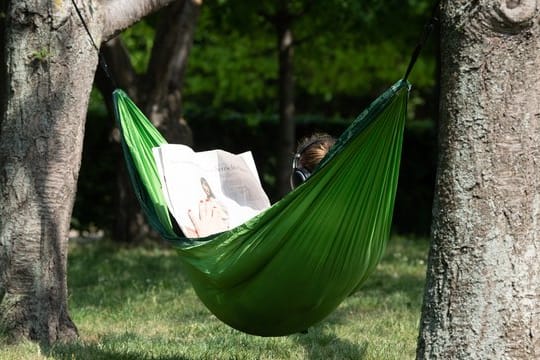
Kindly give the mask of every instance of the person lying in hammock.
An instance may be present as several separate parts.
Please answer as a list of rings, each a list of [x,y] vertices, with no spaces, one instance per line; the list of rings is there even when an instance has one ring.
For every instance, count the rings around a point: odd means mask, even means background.
[[[335,143],[335,139],[331,135],[324,133],[315,133],[310,136],[304,138],[300,141],[292,162],[292,169],[290,177],[290,183],[291,189],[294,189],[309,178],[314,170]]]
[[[308,179],[313,171],[334,144],[335,140],[331,135],[324,133],[314,133],[312,135],[302,138],[299,143],[292,162],[292,169],[290,179],[291,189],[293,189]],[[190,212],[189,214],[193,227],[184,229],[184,234],[189,237],[200,237],[215,233],[229,228],[226,219],[223,218],[223,211],[217,211],[223,207],[216,207],[215,202],[215,198],[207,182],[201,182],[207,196],[204,201],[201,201],[200,208],[197,214]]]

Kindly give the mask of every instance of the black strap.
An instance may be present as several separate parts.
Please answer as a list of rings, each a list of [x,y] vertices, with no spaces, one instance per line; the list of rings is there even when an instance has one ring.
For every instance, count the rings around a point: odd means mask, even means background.
[[[435,25],[439,20],[437,16],[437,12],[440,4],[440,0],[437,0],[433,7],[431,16],[425,26],[422,34],[418,43],[413,52],[408,66],[404,76],[402,80],[407,80],[408,77],[421,51],[429,36]]]
[[[91,43],[98,53],[99,59],[99,65],[108,79],[112,82],[113,88],[117,87],[113,77],[110,73],[104,55],[96,44],[86,23],[77,5],[74,0],[71,0],[76,12],[82,23],[84,28],[88,35],[90,39]]]

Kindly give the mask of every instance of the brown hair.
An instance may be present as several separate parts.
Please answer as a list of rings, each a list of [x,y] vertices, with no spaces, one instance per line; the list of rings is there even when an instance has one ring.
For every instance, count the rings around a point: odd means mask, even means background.
[[[316,133],[308,137],[303,138],[300,142],[297,148],[297,156],[299,156],[297,164],[310,172],[312,172],[334,144],[336,140],[331,136],[324,133]]]

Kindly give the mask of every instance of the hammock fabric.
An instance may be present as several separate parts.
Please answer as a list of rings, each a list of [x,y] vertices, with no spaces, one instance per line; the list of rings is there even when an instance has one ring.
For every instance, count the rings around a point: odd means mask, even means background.
[[[180,262],[188,275],[198,296],[214,315],[230,326],[246,333],[263,336],[281,336],[302,331],[325,318],[348,296],[360,286],[375,268],[381,258],[389,237],[400,163],[403,134],[410,85],[406,80],[400,80],[387,90],[351,123],[309,179],[261,214],[234,229],[202,239],[188,239],[175,234],[159,180],[151,149],[167,142],[124,92],[118,88],[113,94],[116,118],[121,129],[125,158],[135,192],[152,226],[178,249]]]

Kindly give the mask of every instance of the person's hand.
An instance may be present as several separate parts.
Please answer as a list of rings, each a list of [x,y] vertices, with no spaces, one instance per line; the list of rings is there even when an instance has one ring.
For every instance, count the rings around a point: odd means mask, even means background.
[[[199,203],[199,212],[198,217],[190,208],[188,211],[188,215],[194,226],[194,232],[197,237],[203,237],[223,231],[228,229],[229,225],[227,216],[223,209],[221,209],[215,201],[204,200]]]

